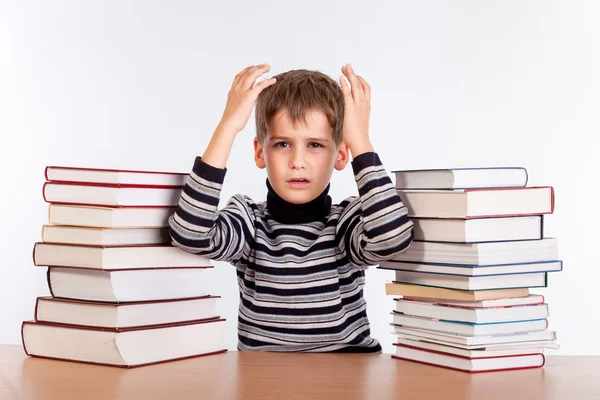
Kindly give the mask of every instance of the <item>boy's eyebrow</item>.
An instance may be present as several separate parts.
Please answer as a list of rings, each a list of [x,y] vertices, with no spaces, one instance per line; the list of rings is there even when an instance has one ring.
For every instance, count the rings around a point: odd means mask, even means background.
[[[269,135],[266,139],[273,140],[284,140],[291,141],[291,137],[290,137],[283,135]],[[327,137],[313,137],[306,139],[309,141],[314,141],[327,142],[331,140]]]

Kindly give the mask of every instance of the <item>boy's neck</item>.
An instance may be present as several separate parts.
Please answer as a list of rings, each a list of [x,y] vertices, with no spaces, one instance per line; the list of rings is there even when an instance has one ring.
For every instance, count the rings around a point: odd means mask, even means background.
[[[319,196],[308,203],[298,204],[291,203],[281,198],[275,191],[267,178],[266,184],[268,189],[267,198],[267,208],[271,216],[278,222],[286,224],[296,224],[312,222],[322,220],[331,212],[331,197],[328,196],[329,184]]]

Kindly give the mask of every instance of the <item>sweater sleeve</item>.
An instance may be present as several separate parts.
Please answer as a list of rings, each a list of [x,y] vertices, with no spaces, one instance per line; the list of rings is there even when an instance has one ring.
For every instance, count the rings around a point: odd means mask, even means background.
[[[234,264],[246,254],[250,246],[250,242],[254,236],[254,221],[253,202],[245,196],[237,195],[231,198],[225,208],[219,210],[218,206],[222,185],[226,170],[213,167],[204,162],[197,156],[191,173],[183,190],[175,212],[169,219],[169,230],[173,245],[181,248],[189,252],[196,253],[213,260],[230,262]]]
[[[363,267],[377,264],[383,261],[392,259],[397,255],[405,251],[414,238],[413,225],[407,215],[407,209],[402,202],[383,166],[377,154],[373,152],[358,155],[351,163],[358,188],[359,196],[350,199],[340,216],[336,232],[336,240],[341,250],[346,253],[351,263]]]

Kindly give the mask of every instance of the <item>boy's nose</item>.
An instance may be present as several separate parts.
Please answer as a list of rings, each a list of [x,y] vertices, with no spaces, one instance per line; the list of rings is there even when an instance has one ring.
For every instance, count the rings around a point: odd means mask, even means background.
[[[290,160],[290,167],[293,169],[301,169],[305,167],[304,154],[302,150],[297,148],[292,152]]]

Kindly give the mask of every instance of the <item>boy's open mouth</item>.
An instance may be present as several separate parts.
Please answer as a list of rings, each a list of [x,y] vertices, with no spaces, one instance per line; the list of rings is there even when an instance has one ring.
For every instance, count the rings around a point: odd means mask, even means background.
[[[306,178],[292,178],[287,181],[288,184],[293,187],[300,188],[308,185],[310,182],[311,181]]]

